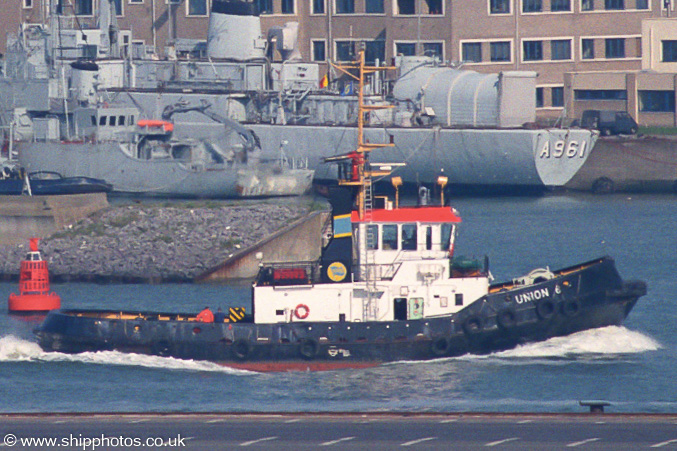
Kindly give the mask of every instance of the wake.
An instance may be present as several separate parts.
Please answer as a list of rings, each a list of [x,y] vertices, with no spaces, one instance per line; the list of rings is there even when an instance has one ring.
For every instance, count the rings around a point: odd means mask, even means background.
[[[158,369],[209,372],[215,372],[238,375],[252,374],[251,372],[222,366],[212,362],[178,359],[170,357],[163,357],[113,351],[86,352],[77,354],[68,354],[57,352],[46,352],[41,349],[38,344],[12,335],[0,337],[0,362],[74,362],[90,364],[129,366],[134,366]]]

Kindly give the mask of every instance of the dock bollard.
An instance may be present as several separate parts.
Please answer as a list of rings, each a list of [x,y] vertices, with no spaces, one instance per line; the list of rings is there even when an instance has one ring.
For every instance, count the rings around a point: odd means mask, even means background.
[[[596,400],[588,400],[584,401],[579,401],[579,405],[589,407],[591,413],[604,413],[604,407],[612,405],[611,403],[606,401]]]

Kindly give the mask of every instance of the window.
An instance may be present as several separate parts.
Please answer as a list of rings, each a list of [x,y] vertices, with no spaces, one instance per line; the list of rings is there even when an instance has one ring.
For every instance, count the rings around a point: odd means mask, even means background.
[[[385,60],[385,40],[375,40],[373,41],[365,41],[365,62],[370,64],[374,64],[377,60],[381,62]]]
[[[118,123],[120,126],[124,126],[125,124],[125,116],[121,115],[118,118]]]
[[[582,59],[594,59],[595,55],[594,48],[594,40],[592,39],[582,39],[581,46],[582,44],[582,50],[581,48],[582,55]]]
[[[336,13],[339,14],[352,14],[356,11],[355,10],[354,0],[336,0]]]
[[[544,105],[544,97],[543,99],[544,88],[540,87],[536,87],[536,107],[541,109]]]
[[[571,40],[551,40],[551,60],[571,60]]]
[[[144,0],[129,0],[129,3],[144,3]]]
[[[325,0],[312,0],[312,14],[325,14]]]
[[[375,250],[379,248],[378,246],[379,240],[378,229],[378,225],[371,224],[373,225],[367,225],[367,249],[371,250]]]
[[[397,0],[397,14],[402,15],[412,15],[416,14],[416,0]]]
[[[380,14],[384,13],[384,5],[383,0],[365,0],[365,12],[368,14]]]
[[[436,56],[443,60],[443,42],[428,42],[423,44],[423,54],[427,56]]]
[[[605,4],[605,9],[608,10],[623,10],[625,9],[624,4],[624,0],[604,0]]]
[[[110,116],[109,119],[109,125],[112,126],[116,126],[116,116]]]
[[[390,225],[383,225],[382,230],[382,245],[384,250],[398,250],[397,225],[388,224]]]
[[[490,14],[510,14],[510,0],[489,0],[490,8]]]
[[[326,45],[325,41],[321,40],[313,40],[311,42],[313,61],[320,62],[326,61]]]
[[[355,56],[355,51],[354,41],[336,41],[336,57],[338,61],[350,61],[354,60]]]
[[[523,41],[524,55],[523,61],[538,61],[543,59],[542,41]]]
[[[571,11],[571,7],[570,0],[551,0],[551,11],[556,12],[566,12]]]
[[[281,0],[281,13],[284,14],[294,14],[295,12],[295,7],[294,0]]]
[[[662,62],[677,62],[677,40],[662,40]]]
[[[458,306],[462,306],[463,304],[463,293],[456,293],[455,296],[455,305]]]
[[[542,0],[523,0],[522,7],[522,11],[525,13],[541,12],[542,10]]]
[[[116,16],[122,16],[124,12],[123,8],[123,4],[122,0],[113,0],[112,2],[115,6]]]
[[[260,14],[271,14],[274,12],[273,8],[273,4],[272,0],[256,0]]]
[[[440,231],[441,245],[441,250],[445,251],[450,250],[452,243],[453,224],[443,223]]]
[[[416,56],[416,43],[395,43],[395,51],[396,55],[409,56]]]
[[[99,120],[99,124],[100,126],[104,126],[106,125],[106,121],[107,117],[105,116],[100,116]]]
[[[627,94],[626,90],[574,90],[574,96],[575,100],[627,100]]]
[[[594,0],[582,0],[581,6],[581,10],[584,11],[593,11],[594,9]]]
[[[482,47],[481,43],[477,42],[471,43],[462,43],[462,61],[467,62],[477,63],[482,62]]]
[[[432,231],[432,227],[430,226],[425,226],[425,249],[428,250],[432,250],[433,248]]]
[[[74,0],[73,8],[75,15],[85,16],[89,16],[93,15],[93,0]]]
[[[417,250],[417,224],[402,224],[402,243],[401,250]]]
[[[643,112],[675,112],[675,92],[672,90],[667,91],[651,90],[638,90],[639,110]]]
[[[207,16],[207,0],[187,0],[188,8],[188,16]]]
[[[425,4],[427,7],[427,11],[423,11],[424,14],[433,15],[439,15],[443,14],[443,5],[442,0],[425,0]]]
[[[605,58],[625,58],[625,39],[621,38],[611,38],[609,39],[605,39]]]
[[[551,88],[551,102],[553,107],[563,107],[564,105],[564,88],[562,87],[555,87]]]
[[[510,42],[491,42],[490,45],[490,60],[493,62],[511,62],[511,55]]]
[[[25,9],[29,9],[33,7],[33,0],[23,0],[23,8]]]
[[[636,9],[639,10],[645,10],[649,9],[648,0],[636,0]]]

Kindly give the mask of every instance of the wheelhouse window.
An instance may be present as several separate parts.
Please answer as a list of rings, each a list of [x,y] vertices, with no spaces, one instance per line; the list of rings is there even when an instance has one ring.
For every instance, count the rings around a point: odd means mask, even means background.
[[[417,224],[402,224],[402,233],[401,250],[417,250]]]
[[[387,224],[382,226],[382,244],[383,250],[398,250],[398,229],[397,225]]]
[[[441,250],[451,250],[452,234],[454,226],[451,224],[445,223],[440,227],[441,235],[440,240],[442,248]]]
[[[377,250],[379,247],[379,229],[378,225],[372,224],[367,226],[367,250]]]

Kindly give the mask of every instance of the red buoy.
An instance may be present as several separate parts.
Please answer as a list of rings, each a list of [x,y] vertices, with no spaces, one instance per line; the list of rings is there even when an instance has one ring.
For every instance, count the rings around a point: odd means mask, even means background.
[[[48,267],[47,261],[43,260],[38,249],[38,238],[30,238],[30,250],[27,255],[25,260],[21,262],[19,288],[20,292],[19,296],[11,292],[8,302],[8,311],[16,313],[43,312],[60,308],[61,303],[60,298],[56,293],[50,291]]]

